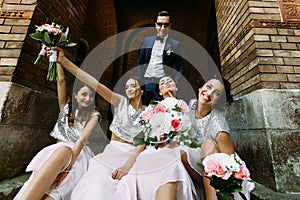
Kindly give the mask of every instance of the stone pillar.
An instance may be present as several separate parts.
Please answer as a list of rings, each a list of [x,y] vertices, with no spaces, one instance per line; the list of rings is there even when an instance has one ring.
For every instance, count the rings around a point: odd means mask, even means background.
[[[238,152],[247,162],[251,171],[254,180],[278,192],[300,192],[299,185],[300,181],[299,166],[300,155],[299,146],[299,114],[300,107],[299,103],[300,91],[300,19],[299,15],[300,1],[296,0],[289,1],[273,0],[268,1],[232,0],[215,0],[222,75],[231,82],[235,102],[229,109],[229,119],[233,134],[233,138]]]
[[[55,141],[49,137],[49,133],[53,127],[59,111],[57,102],[56,91],[56,83],[46,81],[48,65],[47,59],[44,59],[41,66],[34,66],[33,63],[40,49],[40,44],[27,36],[35,31],[35,26],[54,21],[59,24],[70,27],[71,41],[78,42],[82,34],[87,1],[78,0],[73,1],[19,0],[0,0],[0,102],[0,180],[11,178],[24,172],[25,167],[35,154],[43,147]],[[74,61],[76,58],[76,48],[72,48],[73,53],[67,56]]]

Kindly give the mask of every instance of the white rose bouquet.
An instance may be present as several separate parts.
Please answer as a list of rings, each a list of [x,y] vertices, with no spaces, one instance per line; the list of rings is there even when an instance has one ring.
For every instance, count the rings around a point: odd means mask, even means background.
[[[52,47],[57,46],[63,48],[76,46],[76,43],[72,43],[68,38],[69,32],[69,28],[64,29],[62,26],[54,23],[50,24],[44,24],[40,26],[36,26],[36,32],[31,34],[30,33],[30,37],[42,43],[42,48],[37,58],[34,63],[36,65],[40,65],[43,57],[46,53],[46,47]],[[55,50],[51,50],[52,55],[50,56],[49,61],[49,66],[48,71],[47,80],[52,81],[56,81],[58,77],[57,72],[57,68],[56,64],[57,58],[57,51]]]
[[[141,118],[140,123],[144,128],[141,134],[140,134],[134,138],[134,144],[137,145],[144,144],[148,145],[153,146],[157,149],[166,146],[171,147],[175,147],[179,145],[186,145],[193,148],[199,147],[200,143],[196,141],[195,137],[195,133],[191,127],[191,123],[189,119],[189,110],[188,106],[184,101],[173,98],[167,98],[159,102],[154,101],[150,103],[141,114]]]

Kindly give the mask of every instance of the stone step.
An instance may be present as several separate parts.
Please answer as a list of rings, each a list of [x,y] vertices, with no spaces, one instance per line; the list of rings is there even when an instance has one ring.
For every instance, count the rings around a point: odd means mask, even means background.
[[[2,180],[4,181],[0,182],[0,199],[3,200],[12,200],[19,190],[29,177],[30,175],[30,173],[26,173],[11,179]]]
[[[299,200],[300,198],[300,193],[280,193],[270,189],[256,182],[254,182],[255,184],[255,188],[251,193],[251,200]]]
[[[300,198],[300,193],[292,194],[294,193],[282,193],[276,192],[256,182],[254,182],[255,184],[255,188],[253,192],[252,190],[251,196],[251,200],[283,200],[287,199],[292,200],[299,200]],[[27,174],[23,174],[19,176],[12,179],[8,179],[1,182],[0,183],[0,199],[3,200],[12,200],[18,191],[29,177],[30,175],[28,172]],[[200,190],[197,186],[195,190],[200,191]]]

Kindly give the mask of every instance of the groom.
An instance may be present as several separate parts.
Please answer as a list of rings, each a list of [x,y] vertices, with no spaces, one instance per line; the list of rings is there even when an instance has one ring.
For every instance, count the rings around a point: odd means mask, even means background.
[[[180,42],[169,37],[168,33],[171,28],[171,22],[169,13],[166,11],[160,11],[157,15],[155,26],[158,35],[154,36],[146,37],[139,52],[137,63],[137,76],[144,80],[145,86],[145,93],[143,96],[143,104],[148,105],[151,100],[161,100],[162,97],[158,94],[157,89],[157,85],[160,78],[164,76],[171,76],[177,84],[184,72],[184,66],[182,58],[179,56],[180,52],[179,50]],[[174,66],[175,63],[177,71],[175,74],[170,68]]]

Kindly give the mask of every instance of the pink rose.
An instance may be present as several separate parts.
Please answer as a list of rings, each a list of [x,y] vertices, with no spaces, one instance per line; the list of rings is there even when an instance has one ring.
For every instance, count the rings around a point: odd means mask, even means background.
[[[179,131],[182,127],[182,126],[181,122],[177,119],[173,119],[171,122],[171,126],[173,127],[175,131]]]
[[[143,112],[142,114],[142,118],[146,121],[148,122],[151,118],[153,113],[153,108],[151,106],[147,106]]]
[[[235,173],[234,172],[234,177],[237,179],[246,180],[250,180],[250,173],[246,166],[244,165],[242,165],[238,168],[240,168],[240,171]]]
[[[189,112],[189,108],[185,101],[181,100],[179,100],[177,105],[180,109],[181,107],[181,112],[184,113],[188,113]]]
[[[157,104],[154,108],[154,112],[156,113],[163,112],[164,113],[169,112],[168,109],[165,105],[161,104]]]

